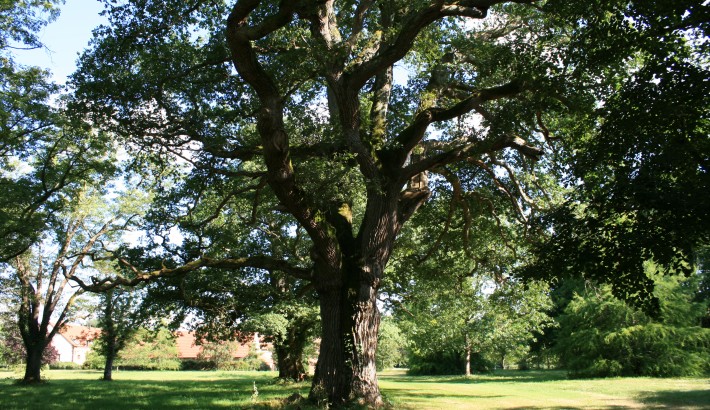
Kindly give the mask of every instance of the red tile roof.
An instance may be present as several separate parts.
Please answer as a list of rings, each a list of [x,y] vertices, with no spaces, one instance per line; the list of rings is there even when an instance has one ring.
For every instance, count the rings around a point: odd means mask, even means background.
[[[195,332],[191,331],[178,330],[176,333],[176,340],[179,358],[186,359],[193,359],[197,358],[203,349],[202,345],[198,345]],[[236,349],[233,353],[233,358],[242,358],[248,355],[250,348],[250,343],[244,344],[239,343]]]
[[[57,332],[60,334],[74,346],[87,346],[92,341],[98,338],[102,332],[100,328],[89,327],[73,324],[66,324]]]

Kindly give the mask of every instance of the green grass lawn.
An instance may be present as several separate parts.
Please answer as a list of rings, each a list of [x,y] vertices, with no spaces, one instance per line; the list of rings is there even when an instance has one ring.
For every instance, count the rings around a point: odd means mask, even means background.
[[[494,374],[469,377],[411,377],[400,371],[386,371],[380,377],[381,389],[387,400],[397,409],[634,409],[662,408],[675,409],[710,409],[710,378],[680,379],[624,378],[587,380],[566,380],[564,372],[550,371],[499,371]],[[155,372],[119,371],[114,374],[115,382],[103,382],[99,380],[101,373],[94,371],[64,371],[54,370],[45,373],[48,382],[40,386],[28,387],[15,384],[16,373],[0,371],[0,409],[142,409],[283,408],[282,399],[294,393],[307,395],[309,383],[282,383],[275,381],[273,372]],[[259,394],[255,401],[252,396],[254,382]]]

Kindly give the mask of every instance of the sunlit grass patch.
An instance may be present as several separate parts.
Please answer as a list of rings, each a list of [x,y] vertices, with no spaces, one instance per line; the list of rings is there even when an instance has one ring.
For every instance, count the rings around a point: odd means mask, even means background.
[[[562,371],[502,371],[486,375],[464,376],[408,376],[400,369],[380,374],[380,385],[385,398],[396,409],[550,409],[663,408],[706,409],[710,400],[710,378],[688,379],[617,378],[613,379],[568,380]],[[17,376],[11,372],[0,372],[0,409],[7,409],[188,409],[263,409],[316,408],[300,402],[294,405],[285,405],[285,399],[295,393],[308,396],[309,382],[293,383],[278,381],[274,372],[202,372],[198,371],[168,372],[117,371],[113,382],[100,381],[101,371],[52,370],[47,373],[48,383],[31,387],[15,385],[14,380]],[[253,397],[254,383],[258,389],[258,396]]]

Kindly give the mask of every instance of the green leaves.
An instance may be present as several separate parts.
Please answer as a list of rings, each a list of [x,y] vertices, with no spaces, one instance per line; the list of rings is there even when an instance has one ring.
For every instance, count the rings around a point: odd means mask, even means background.
[[[56,18],[59,12],[57,5],[64,3],[64,0],[0,0],[0,52],[4,52],[9,48],[21,48],[25,47],[34,48],[41,47],[41,43],[38,39],[36,34],[42,27]]]
[[[570,303],[561,317],[556,348],[562,365],[575,377],[651,376],[664,377],[695,376],[705,374],[710,368],[706,352],[710,344],[710,330],[698,326],[703,310],[692,304],[691,298],[697,288],[692,281],[656,276],[658,297],[663,307],[663,320],[655,321],[640,311],[613,297],[608,286],[602,286],[579,295]]]
[[[709,151],[710,72],[702,56],[706,24],[696,19],[707,13],[707,7],[692,1],[654,1],[650,2],[587,2],[576,5],[548,2],[545,7],[560,18],[579,19],[571,36],[569,63],[582,78],[598,82],[595,111],[587,114],[587,126],[581,139],[572,137],[580,129],[573,124],[562,124],[570,163],[567,183],[574,190],[563,207],[543,218],[543,224],[552,234],[550,241],[538,249],[537,277],[561,277],[578,274],[612,284],[613,293],[657,313],[658,303],[651,295],[653,283],[646,275],[643,264],[652,259],[668,273],[692,273],[695,249],[710,240],[710,205],[706,193],[710,190]]]

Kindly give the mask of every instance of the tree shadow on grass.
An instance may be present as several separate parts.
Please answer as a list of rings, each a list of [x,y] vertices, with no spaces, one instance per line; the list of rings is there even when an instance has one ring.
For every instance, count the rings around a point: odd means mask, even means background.
[[[685,409],[710,409],[710,388],[703,390],[673,391],[660,391],[645,393],[637,399],[649,408]]]
[[[236,377],[234,378],[218,378],[207,380],[115,380],[111,382],[103,382],[99,380],[53,380],[40,386],[33,387],[5,385],[1,387],[0,407],[5,410],[18,409],[88,409],[92,410],[115,409],[204,409],[227,408],[247,409],[258,408],[270,408],[282,398],[304,388],[300,385],[281,385],[273,382],[272,377]],[[254,381],[257,385],[258,395],[252,400]]]

